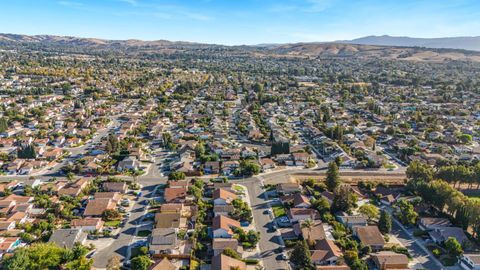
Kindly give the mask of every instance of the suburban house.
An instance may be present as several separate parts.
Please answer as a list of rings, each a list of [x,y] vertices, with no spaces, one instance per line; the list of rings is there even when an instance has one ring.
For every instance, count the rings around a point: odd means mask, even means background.
[[[296,223],[300,220],[304,220],[308,219],[315,220],[320,219],[320,217],[319,213],[315,209],[305,208],[291,208],[287,210],[287,215],[292,223]]]
[[[224,205],[231,204],[232,201],[236,199],[237,199],[237,195],[225,189],[220,188],[213,191],[213,201],[214,205]]]
[[[83,216],[88,217],[101,217],[106,210],[114,210],[116,207],[116,203],[114,200],[107,198],[95,198],[97,199],[90,200],[87,205],[84,211]]]
[[[281,195],[290,195],[292,194],[301,192],[301,187],[299,184],[295,183],[279,183],[281,184],[277,184],[276,189],[277,193]]]
[[[437,218],[425,217],[420,219],[418,223],[418,224],[420,228],[421,229],[425,231],[434,230],[435,228],[444,227],[448,227],[452,226],[451,222],[448,219],[444,218]]]
[[[234,228],[240,228],[241,226],[239,222],[235,220],[225,216],[221,215],[214,217],[212,223],[213,238],[232,238],[233,234],[234,234],[233,229]]]
[[[316,265],[335,265],[339,259],[343,254],[338,246],[331,240],[325,239],[316,241],[315,250],[311,250],[312,262]]]
[[[241,254],[242,253],[241,246],[239,246],[238,240],[233,238],[214,238],[212,242],[212,248],[215,256],[222,253],[225,249],[229,248]]]
[[[317,241],[322,240],[326,238],[326,235],[322,222],[318,220],[316,220],[311,228],[306,228],[301,225],[306,221],[304,220],[300,220],[299,222],[293,225],[295,234],[297,235],[301,234],[304,240],[305,238],[310,245],[314,245]]]
[[[383,236],[379,230],[377,226],[364,226],[362,227],[354,227],[353,230],[354,235],[357,237],[364,246],[370,246],[374,251],[377,250],[382,250],[385,245],[385,241]]]
[[[164,193],[164,198],[167,203],[181,203],[185,202],[185,199],[187,195],[187,188],[179,187],[168,187],[170,188],[165,188]]]
[[[211,266],[211,270],[229,270],[233,269],[240,270],[246,270],[247,268],[246,263],[223,254],[220,254],[213,257],[212,260]]]
[[[260,166],[262,167],[262,171],[267,171],[267,170],[275,168],[275,163],[272,159],[268,158],[261,158],[259,161]]]
[[[468,238],[465,234],[462,228],[456,227],[438,227],[433,229],[433,230],[429,232],[429,235],[434,242],[439,244],[444,242],[445,241],[450,237],[452,237],[456,239],[459,243],[463,245],[466,242],[468,242]]]
[[[102,185],[104,191],[109,192],[118,192],[122,194],[126,193],[128,186],[125,182],[104,182]]]
[[[71,227],[77,229],[81,229],[86,232],[101,231],[103,227],[104,223],[101,218],[84,218],[82,219],[73,219],[71,222]]]
[[[140,166],[140,163],[135,156],[129,156],[119,162],[117,166],[117,170],[121,172],[123,171],[132,170],[138,170]]]
[[[220,162],[218,161],[206,161],[204,165],[204,172],[207,174],[218,174],[220,171]]]
[[[178,230],[180,228],[185,228],[186,226],[186,218],[183,218],[180,213],[172,213],[166,212],[168,213],[156,213],[155,216],[155,223],[156,223],[155,227],[158,228],[174,228]]]
[[[351,229],[355,227],[359,226],[363,227],[368,225],[367,218],[363,216],[359,215],[355,215],[353,216],[343,212],[341,212],[336,214],[336,218],[339,219],[337,220],[347,227]]]
[[[70,249],[74,247],[75,243],[84,244],[86,240],[87,234],[81,229],[58,229],[54,231],[53,232],[51,236],[50,235],[49,243],[54,243],[60,247]]]
[[[408,267],[409,261],[409,260],[407,256],[403,254],[396,253],[391,251],[380,251],[380,252],[372,254],[371,253],[371,258],[375,265],[377,269],[384,270],[394,269],[398,270],[403,269],[411,269]]]
[[[172,263],[171,263],[167,257],[164,257],[162,260],[150,268],[149,270],[176,270],[179,268]]]
[[[179,254],[177,243],[177,237],[175,228],[155,228],[152,232],[148,239],[149,245],[149,250],[151,254]]]

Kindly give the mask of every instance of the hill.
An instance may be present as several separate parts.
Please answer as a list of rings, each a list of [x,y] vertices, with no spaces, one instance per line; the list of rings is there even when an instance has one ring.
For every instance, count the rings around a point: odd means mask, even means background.
[[[384,35],[382,36],[369,36],[351,40],[337,41],[337,43],[351,44],[370,45],[395,46],[410,47],[440,48],[444,48],[457,49],[467,50],[480,51],[480,36],[474,37],[457,37],[435,38],[421,38],[401,37],[397,37]]]
[[[403,46],[395,46],[367,45],[348,43],[307,43],[285,44],[266,44],[254,46],[231,46],[185,42],[176,42],[164,40],[149,41],[135,40],[110,40],[91,38],[83,38],[63,36],[39,35],[34,36],[10,34],[0,34],[0,46],[7,48],[24,48],[29,50],[70,52],[91,54],[98,52],[115,52],[123,54],[136,55],[187,53],[199,56],[217,55],[257,57],[261,56],[276,57],[303,57],[314,58],[318,57],[357,58],[376,58],[392,60],[422,61],[427,62],[462,61],[469,61],[480,62],[480,52],[455,49],[444,49]]]

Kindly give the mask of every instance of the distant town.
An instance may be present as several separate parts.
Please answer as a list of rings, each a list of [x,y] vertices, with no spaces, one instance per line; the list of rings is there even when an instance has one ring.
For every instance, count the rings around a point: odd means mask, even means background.
[[[433,52],[425,48],[380,47],[359,45],[311,44],[305,47],[239,47],[168,42],[161,44],[100,43],[87,39],[54,39],[31,41],[19,36],[0,39],[0,253],[2,269],[24,269],[241,270],[314,269],[318,270],[417,269],[480,270],[480,72],[480,63],[466,59],[448,59],[458,51],[438,49],[436,59],[414,58]]]

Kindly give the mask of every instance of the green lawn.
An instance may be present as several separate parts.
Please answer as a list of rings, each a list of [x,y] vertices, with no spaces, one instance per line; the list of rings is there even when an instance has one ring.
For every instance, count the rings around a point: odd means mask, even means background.
[[[120,226],[119,225],[121,221],[117,220],[113,220],[115,221],[106,221],[104,225],[107,226],[116,228]]]
[[[141,230],[140,232],[139,230],[137,236],[142,237],[146,237],[150,235],[151,233],[151,231],[147,230]]]
[[[243,187],[242,187],[238,185],[234,185],[233,188],[234,190],[238,192],[242,192],[243,194],[244,190]]]
[[[467,195],[468,198],[475,201],[480,201],[480,196],[478,195]]]
[[[286,209],[282,206],[273,206],[272,208],[274,216],[277,217],[283,216],[286,215]]]

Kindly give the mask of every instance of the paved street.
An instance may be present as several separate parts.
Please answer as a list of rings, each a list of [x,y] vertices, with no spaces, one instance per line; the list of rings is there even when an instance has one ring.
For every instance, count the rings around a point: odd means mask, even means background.
[[[259,259],[261,259],[266,269],[273,270],[288,269],[285,261],[276,259],[282,254],[274,252],[281,246],[282,241],[279,232],[268,232],[268,226],[272,220],[270,215],[264,213],[269,207],[267,202],[264,198],[263,191],[260,185],[260,181],[256,178],[251,178],[241,182],[242,185],[246,186],[250,195],[250,200],[256,229],[260,234],[260,239],[259,246],[260,250]]]
[[[135,203],[132,209],[131,214],[126,224],[122,229],[118,238],[107,248],[96,253],[94,257],[94,268],[106,268],[108,260],[114,254],[118,256],[123,260],[127,255],[128,246],[132,244],[134,239],[137,226],[142,219],[145,213],[143,209],[145,205],[144,201],[150,199],[156,185],[166,183],[166,179],[158,178],[154,181],[140,177],[139,178],[139,183],[143,185],[142,191],[142,195]]]
[[[406,228],[392,215],[392,234],[407,248],[409,252],[425,269],[430,270],[438,270],[442,269],[457,270],[457,267],[445,267],[426,249],[420,241],[413,236],[412,233],[408,232]],[[391,209],[386,209],[391,213]]]

